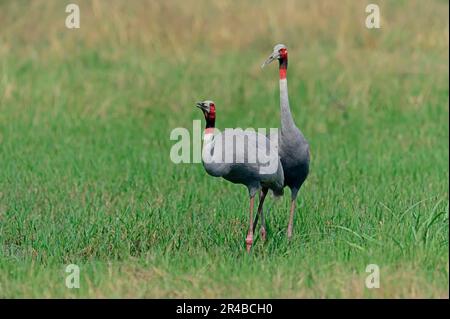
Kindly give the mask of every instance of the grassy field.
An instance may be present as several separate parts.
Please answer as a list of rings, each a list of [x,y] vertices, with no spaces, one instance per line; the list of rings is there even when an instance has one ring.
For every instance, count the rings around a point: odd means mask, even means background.
[[[366,1],[269,1],[237,3],[225,1],[170,1],[166,2],[80,1],[81,29],[65,29],[65,3],[54,1],[0,1],[0,297],[147,297],[210,297],[365,298],[449,298],[449,199],[449,150],[448,1],[381,1],[382,29],[370,30],[364,27]],[[289,91],[294,117],[311,144],[311,173],[300,193],[293,240],[288,244],[285,234],[288,218],[289,195],[278,201],[268,198],[268,242],[256,241],[252,255],[245,254],[248,202],[245,188],[207,175],[201,164],[173,164],[169,159],[171,129],[181,126],[192,130],[192,120],[203,118],[193,104],[200,99],[216,100],[218,127],[278,127],[279,119],[277,69],[273,65],[261,71],[259,66],[275,44],[281,42],[289,46]],[[81,289],[67,289],[65,282],[67,264],[79,264],[81,272]],[[380,268],[380,289],[365,288],[366,265],[377,264]]]

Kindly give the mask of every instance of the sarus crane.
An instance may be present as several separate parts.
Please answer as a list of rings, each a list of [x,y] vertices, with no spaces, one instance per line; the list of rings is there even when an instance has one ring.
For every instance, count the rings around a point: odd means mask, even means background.
[[[204,132],[202,152],[202,160],[204,168],[209,175],[216,177],[221,177],[233,183],[246,185],[250,199],[250,213],[248,233],[245,241],[247,252],[250,252],[253,242],[253,237],[254,231],[253,220],[254,198],[257,192],[261,193],[258,209],[258,215],[262,212],[263,204],[268,190],[271,190],[275,196],[279,196],[283,195],[284,179],[283,169],[276,149],[267,136],[253,131],[233,130],[233,134],[227,135],[225,131],[223,133],[215,131],[216,110],[216,106],[213,101],[208,100],[196,103],[196,106],[201,109],[205,117],[206,125]],[[227,139],[232,138],[232,143]],[[232,161],[226,161],[227,157]],[[250,160],[252,157],[256,161]],[[261,162],[261,158],[266,159]],[[246,145],[239,145],[243,143]]]
[[[281,44],[276,44],[272,53],[261,66],[262,68],[275,60],[279,60],[279,76],[280,98],[281,120],[281,129],[278,135],[278,150],[284,174],[284,185],[289,187],[291,191],[291,200],[289,221],[287,231],[288,240],[292,238],[294,214],[297,196],[300,189],[308,175],[310,158],[309,144],[302,133],[295,124],[290,109],[288,94],[287,78],[288,56],[288,51],[285,45]],[[271,138],[277,138],[274,136]]]

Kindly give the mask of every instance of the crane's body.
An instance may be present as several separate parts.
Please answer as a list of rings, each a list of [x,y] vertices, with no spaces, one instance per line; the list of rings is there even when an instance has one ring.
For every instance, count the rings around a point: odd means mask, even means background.
[[[202,152],[203,166],[208,174],[215,177],[221,177],[233,183],[245,185],[248,189],[250,196],[254,196],[257,192],[263,188],[267,188],[273,191],[277,195],[283,194],[284,180],[284,176],[282,167],[277,154],[275,148],[271,148],[271,141],[264,135],[254,132],[245,132],[241,130],[237,130],[231,135],[220,133],[215,133],[210,130],[204,133],[203,147]],[[276,163],[276,169],[273,170],[263,169],[268,167],[267,163],[260,162],[261,156],[257,156],[263,152],[270,155],[269,163]],[[227,156],[231,155],[232,161],[226,161]],[[255,155],[255,161],[247,160]],[[246,141],[244,146],[239,144]]]

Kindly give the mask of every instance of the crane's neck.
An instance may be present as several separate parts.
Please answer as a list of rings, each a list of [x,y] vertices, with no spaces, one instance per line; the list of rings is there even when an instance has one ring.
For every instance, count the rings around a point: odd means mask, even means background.
[[[208,127],[208,123],[207,126],[204,131],[203,139],[202,156],[203,162],[209,162],[208,160],[212,155],[212,154],[214,147],[214,138],[215,128],[213,127]]]
[[[206,122],[203,139],[202,158],[203,165],[208,174],[217,177],[221,176],[226,173],[226,169],[228,164],[216,159],[215,153],[216,135],[220,136],[220,132],[217,130],[215,130],[215,106],[211,104],[208,112],[204,111],[205,118]]]
[[[204,147],[212,141],[214,136],[215,130],[214,128],[205,128],[204,133],[203,141],[204,143]]]
[[[216,115],[214,106],[212,106],[209,111],[209,112],[204,111],[205,120],[206,122],[206,126],[204,132],[204,144],[211,142],[214,134],[215,128],[215,121]]]
[[[290,109],[289,102],[288,94],[287,79],[287,73],[288,59],[287,54],[279,59],[279,74],[280,96],[281,120],[281,129],[289,129],[295,126]]]
[[[205,112],[206,126],[204,131],[203,140],[202,155],[202,159],[203,165],[206,171],[211,175],[216,176],[221,176],[215,170],[219,168],[219,166],[213,163],[212,159],[214,155],[215,139],[215,126],[214,128],[215,121],[215,117],[211,119],[210,115]]]

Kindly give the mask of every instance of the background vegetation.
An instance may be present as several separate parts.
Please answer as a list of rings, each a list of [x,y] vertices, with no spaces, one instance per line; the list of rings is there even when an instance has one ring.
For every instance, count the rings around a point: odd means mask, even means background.
[[[381,8],[382,28],[374,31],[364,27],[366,1],[110,1],[77,1],[81,11],[81,29],[65,29],[65,1],[0,1],[0,297],[326,297],[377,298],[430,297],[449,298],[448,211],[449,146],[448,125],[449,81],[448,74],[449,22],[447,1],[375,1]],[[295,120],[310,141],[312,156],[310,177],[302,188],[292,242],[288,245],[285,234],[288,218],[288,195],[281,201],[268,200],[268,242],[257,241],[250,257],[243,246],[248,222],[246,189],[206,175],[201,165],[174,165],[169,159],[169,132],[176,127],[192,128],[192,120],[203,118],[193,103],[200,99],[214,99],[217,103],[217,127],[275,127],[279,125],[278,87],[276,66],[261,71],[259,66],[277,42],[289,46],[289,90]],[[66,289],[64,266],[72,263],[81,266],[81,289]],[[379,264],[381,272],[381,288],[369,290],[364,286],[366,264]]]

